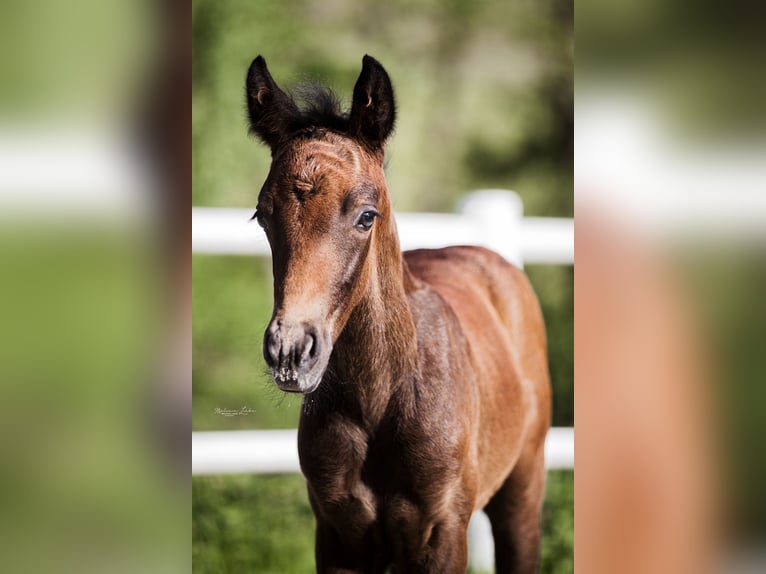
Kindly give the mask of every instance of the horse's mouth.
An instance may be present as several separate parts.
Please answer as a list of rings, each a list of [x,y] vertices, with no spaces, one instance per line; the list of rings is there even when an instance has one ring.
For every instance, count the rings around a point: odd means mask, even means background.
[[[315,391],[321,381],[321,377],[314,377],[309,374],[303,374],[291,369],[281,368],[283,369],[272,369],[272,376],[275,383],[279,389],[285,392],[308,394]]]

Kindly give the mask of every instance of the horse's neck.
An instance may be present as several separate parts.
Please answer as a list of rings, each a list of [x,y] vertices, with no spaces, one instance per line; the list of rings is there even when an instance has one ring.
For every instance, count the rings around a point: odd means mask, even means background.
[[[361,301],[354,309],[335,347],[330,365],[337,384],[342,385],[347,398],[358,408],[365,423],[375,425],[383,415],[391,397],[399,385],[415,376],[417,369],[417,344],[415,326],[407,295],[407,291],[414,281],[399,251],[398,244],[395,244],[395,252],[391,252],[381,261]]]

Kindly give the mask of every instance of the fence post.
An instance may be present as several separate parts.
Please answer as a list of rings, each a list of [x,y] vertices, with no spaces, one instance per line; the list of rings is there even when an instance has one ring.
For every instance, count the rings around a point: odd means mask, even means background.
[[[523,212],[523,204],[520,197],[515,192],[491,189],[476,191],[466,196],[459,206],[459,211],[474,221],[480,231],[481,245],[500,253],[505,259],[519,267],[524,267],[521,255],[521,236]],[[471,569],[476,572],[492,572],[494,565],[494,545],[490,523],[486,515],[481,511],[477,511],[471,519],[468,532],[469,546],[469,561]]]
[[[459,211],[467,217],[475,221],[482,238],[481,245],[497,252],[510,262],[523,268],[523,260],[521,255],[522,241],[521,235],[522,231],[523,204],[519,195],[512,191],[492,189],[487,189],[474,192],[467,195],[459,205]]]
[[[469,557],[469,566],[472,572],[481,573],[489,573],[493,572],[494,566],[494,543],[491,525],[487,516],[482,510],[477,510],[473,515],[470,521],[468,531]]]

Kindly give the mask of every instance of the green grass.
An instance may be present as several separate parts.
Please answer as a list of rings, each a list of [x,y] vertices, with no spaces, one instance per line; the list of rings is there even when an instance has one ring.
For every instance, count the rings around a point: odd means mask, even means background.
[[[193,479],[193,526],[192,539],[193,571],[198,574],[253,573],[271,573],[278,574],[310,572],[314,570],[313,557],[313,530],[314,518],[308,503],[303,476],[297,474],[281,476],[245,476],[199,477]]]
[[[314,520],[306,495],[304,478],[298,475],[256,476],[237,475],[221,477],[198,477],[193,479],[193,571],[197,574],[271,574],[307,573],[314,570],[313,555]],[[573,572],[573,472],[549,472],[543,520],[544,529],[541,572],[559,574]]]

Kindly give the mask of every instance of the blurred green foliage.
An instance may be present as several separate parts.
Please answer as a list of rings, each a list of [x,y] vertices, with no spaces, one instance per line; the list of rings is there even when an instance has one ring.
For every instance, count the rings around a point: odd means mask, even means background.
[[[572,2],[556,1],[502,3],[490,1],[354,2],[350,0],[306,1],[193,0],[193,205],[253,207],[270,164],[270,152],[247,136],[243,95],[244,74],[255,55],[263,54],[277,82],[285,89],[307,80],[330,84],[347,103],[366,52],[378,58],[392,76],[399,108],[397,128],[388,148],[387,178],[395,209],[452,211],[459,197],[472,189],[492,187],[517,190],[529,215],[572,217],[573,136],[572,41]],[[199,256],[193,257],[193,430],[295,428],[301,401],[276,390],[261,359],[262,334],[270,316],[272,295],[270,263],[267,259]],[[195,573],[313,571],[313,522],[302,476],[197,477],[193,481],[193,553]],[[550,362],[554,388],[554,425],[573,425],[573,271],[567,266],[531,266],[526,268],[541,301],[548,329]],[[544,520],[543,573],[573,571],[573,473],[550,473]],[[245,416],[216,416],[215,408],[238,409],[245,406],[255,411]]]
[[[318,81],[331,86],[348,102],[365,53],[373,55],[386,67],[394,84],[399,108],[397,130],[388,147],[389,189],[398,210],[452,210],[457,197],[474,187],[512,188],[522,195],[527,214],[571,216],[573,151],[572,22],[570,1],[516,2],[475,1],[378,2],[278,0],[229,0],[225,2],[198,0],[193,1],[193,199],[194,205],[252,206],[269,167],[270,152],[247,137],[244,108],[244,76],[253,57],[263,53],[278,84],[287,89],[302,81]]]
[[[80,120],[91,126],[98,121],[115,122],[115,116],[124,121],[125,110],[135,108],[137,99],[146,87],[143,82],[149,66],[156,59],[156,52],[163,38],[156,20],[156,6],[149,2],[76,0],[63,4],[54,0],[3,0],[0,22],[0,36],[3,40],[3,48],[0,52],[0,75],[3,79],[3,88],[0,92],[0,116],[37,123]]]
[[[725,2],[696,2],[692,0],[647,0],[640,2],[601,0],[586,0],[578,5],[578,73],[584,89],[589,82],[605,82],[611,76],[609,83],[619,85],[623,91],[635,93],[639,90],[652,93],[656,104],[661,102],[663,121],[697,145],[703,140],[714,142],[722,137],[762,142],[766,119],[763,102],[766,97],[766,75],[755,72],[762,68],[762,55],[766,49],[766,36],[763,32],[764,4],[744,0]]]

